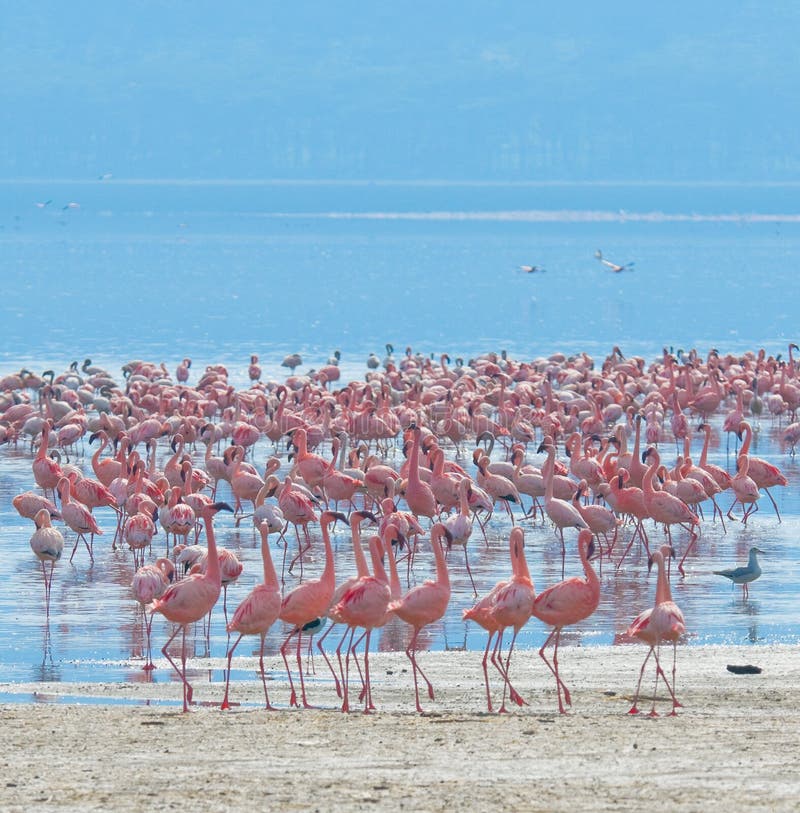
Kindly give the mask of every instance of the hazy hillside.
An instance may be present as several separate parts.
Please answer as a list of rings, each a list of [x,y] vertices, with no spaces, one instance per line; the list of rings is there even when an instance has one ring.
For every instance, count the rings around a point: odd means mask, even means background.
[[[281,3],[89,3],[3,4],[0,44],[0,95],[4,124],[0,131],[0,177],[80,177],[112,172],[118,177],[430,178],[461,179],[720,179],[795,180],[800,178],[798,4],[761,4],[588,2]]]

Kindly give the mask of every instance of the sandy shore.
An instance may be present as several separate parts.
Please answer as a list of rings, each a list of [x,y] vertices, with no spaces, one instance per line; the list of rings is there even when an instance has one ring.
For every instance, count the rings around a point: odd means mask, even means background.
[[[463,652],[421,653],[420,660],[437,690],[435,700],[424,700],[425,715],[414,714],[411,673],[403,654],[376,654],[372,660],[377,714],[340,713],[331,683],[312,681],[308,698],[322,707],[314,710],[287,710],[287,685],[272,657],[271,699],[282,709],[273,713],[255,707],[264,697],[254,671],[232,685],[231,701],[243,704],[225,713],[217,708],[224,687],[195,672],[195,708],[185,715],[174,705],[144,705],[145,701],[180,699],[179,683],[2,685],[0,690],[27,699],[37,691],[37,702],[2,704],[0,806],[3,811],[92,810],[299,810],[342,811],[387,808],[410,810],[643,810],[651,804],[666,810],[796,810],[800,796],[800,646],[688,647],[679,648],[677,693],[684,706],[677,717],[665,716],[672,706],[660,689],[656,707],[665,714],[651,719],[647,699],[639,705],[645,713],[632,718],[627,713],[645,648],[636,645],[617,647],[561,647],[561,673],[572,692],[572,712],[558,715],[554,682],[534,651],[520,651],[511,675],[529,705],[503,716],[486,713],[479,654]],[[728,664],[760,665],[762,674],[735,675],[726,670]],[[52,702],[59,696],[102,699],[100,703]]]

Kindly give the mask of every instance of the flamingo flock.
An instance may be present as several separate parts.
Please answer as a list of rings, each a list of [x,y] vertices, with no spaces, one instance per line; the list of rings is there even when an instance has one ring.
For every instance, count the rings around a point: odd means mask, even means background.
[[[665,352],[649,364],[641,357],[626,358],[617,346],[600,362],[583,353],[520,361],[493,352],[468,361],[406,353],[396,358],[391,344],[382,362],[371,353],[363,378],[339,385],[339,351],[317,371],[297,375],[302,359],[295,353],[282,362],[292,372],[283,381],[265,380],[258,356],[251,355],[246,390],[234,388],[223,365],[209,365],[201,373],[185,357],[172,375],[164,365],[134,360],[123,366],[121,379],[85,361],[59,374],[23,371],[0,378],[0,442],[31,452],[32,488],[13,497],[13,508],[36,525],[29,543],[41,565],[47,617],[56,566],[67,543],[77,568],[81,540],[90,564],[98,556],[131,554],[135,569],[130,596],[146,615],[147,648],[144,670],[153,671],[149,637],[155,613],[172,624],[161,652],[182,683],[184,711],[194,702],[187,670],[186,634],[196,623],[207,629],[221,594],[229,643],[223,708],[230,708],[232,658],[243,635],[257,636],[266,709],[272,709],[263,657],[267,633],[283,624],[281,654],[289,688],[288,705],[311,707],[304,678],[315,647],[327,663],[343,711],[351,710],[354,690],[366,713],[376,710],[368,661],[372,635],[391,622],[404,623],[417,712],[436,694],[419,658],[422,631],[442,619],[466,572],[474,604],[462,613],[489,635],[481,662],[488,711],[494,711],[490,666],[503,687],[498,712],[527,703],[511,680],[512,656],[520,629],[537,620],[550,631],[538,653],[554,679],[559,713],[571,707],[571,695],[559,668],[558,653],[564,627],[586,623],[601,602],[603,561],[617,573],[635,542],[644,549],[657,574],[653,607],[631,608],[627,639],[648,645],[630,712],[636,714],[646,666],[652,657],[656,670],[652,716],[659,679],[669,691],[673,715],[680,706],[675,693],[677,645],[688,627],[670,592],[669,561],[679,555],[677,573],[699,564],[697,545],[705,523],[752,522],[764,494],[781,522],[773,490],[788,485],[778,466],[751,453],[763,420],[788,423],[782,433],[787,451],[794,455],[800,382],[791,343],[787,362],[761,351],[732,355]],[[244,570],[235,553],[218,543],[214,523],[220,511],[251,523],[261,543],[263,576],[228,619],[227,592]],[[491,588],[475,583],[468,552],[499,545],[509,550],[509,577]],[[541,547],[555,545],[561,556],[562,580],[536,592],[527,560]],[[714,419],[739,447],[732,473],[707,461]],[[349,526],[353,573],[336,573],[332,536]],[[418,553],[432,553],[435,577],[421,580]],[[672,673],[662,668],[661,645],[673,644]],[[280,571],[271,554],[270,538],[284,548]],[[334,651],[323,645],[338,625],[341,633]],[[325,566],[316,577],[306,573],[323,554]],[[87,459],[84,441],[99,447]],[[692,442],[703,445],[695,465]],[[449,555],[452,547],[463,548],[464,558]],[[369,558],[361,545],[363,524]]]

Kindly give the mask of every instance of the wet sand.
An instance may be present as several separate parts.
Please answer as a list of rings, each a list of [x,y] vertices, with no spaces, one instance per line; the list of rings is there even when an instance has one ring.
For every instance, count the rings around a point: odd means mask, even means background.
[[[554,681],[534,651],[521,650],[512,663],[512,679],[529,704],[506,715],[486,714],[479,652],[421,652],[419,661],[435,685],[435,700],[422,699],[426,714],[415,714],[412,678],[405,655],[380,653],[371,658],[377,714],[340,713],[332,684],[318,679],[309,684],[309,699],[321,709],[287,710],[288,688],[277,658],[269,658],[271,700],[281,708],[273,713],[257,707],[264,697],[252,658],[241,659],[231,690],[232,711],[219,711],[223,685],[207,683],[208,672],[194,671],[196,706],[186,715],[175,705],[144,705],[146,701],[180,700],[179,683],[0,685],[0,691],[36,701],[2,704],[0,806],[3,811],[92,810],[299,810],[342,811],[388,808],[407,810],[643,810],[652,805],[667,810],[796,810],[800,791],[797,733],[800,728],[800,646],[682,647],[678,650],[677,693],[683,705],[676,717],[667,716],[672,704],[660,684],[656,707],[663,714],[649,718],[652,678],[648,675],[638,717],[627,715],[645,647],[634,645],[613,647],[562,646],[559,659],[562,676],[572,691],[572,711],[558,714]],[[762,674],[731,674],[726,665],[759,665]],[[317,658],[318,678],[325,665]]]

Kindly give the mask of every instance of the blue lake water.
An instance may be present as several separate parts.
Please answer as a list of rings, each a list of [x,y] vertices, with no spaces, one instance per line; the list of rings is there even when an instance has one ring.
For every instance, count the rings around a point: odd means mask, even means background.
[[[280,361],[289,350],[303,353],[303,373],[341,350],[343,377],[363,379],[367,353],[383,354],[384,346],[465,358],[494,349],[524,360],[559,350],[604,357],[614,345],[652,360],[664,347],[735,352],[763,347],[777,355],[796,339],[800,237],[795,186],[563,185],[126,182],[0,182],[0,250],[5,271],[0,311],[0,373],[65,367],[88,356],[115,374],[133,357],[165,363],[170,371],[187,355],[197,371],[214,362],[227,364],[234,385],[244,387],[250,354],[259,353],[266,378],[283,378]],[[94,566],[78,551],[74,565],[57,565],[49,626],[45,624],[40,571],[28,545],[32,524],[16,516],[9,499],[33,485],[28,451],[0,447],[0,516],[5,584],[0,596],[0,681],[173,679],[164,667],[151,676],[141,671],[142,620],[129,593],[132,559],[98,538]],[[672,588],[687,617],[690,643],[796,642],[800,465],[778,445],[779,424],[763,420],[755,452],[782,467],[791,484],[774,492],[784,519],[778,523],[767,502],[746,527],[730,523],[727,534],[706,518],[696,554],[687,559],[688,576]],[[651,602],[654,586],[642,554],[636,551],[617,575],[604,566],[603,597],[597,614],[568,634],[570,642],[613,643],[634,616]],[[465,575],[456,568],[454,601],[443,623],[431,630],[424,646],[483,648],[483,632],[461,621],[461,610],[473,601]],[[233,608],[259,578],[260,560],[255,533],[219,516],[220,542],[236,551],[246,568],[228,599]],[[561,578],[560,547],[549,527],[527,524],[526,546],[533,577],[539,589]],[[489,548],[475,542],[470,553],[481,590],[506,575],[508,523],[498,514],[491,523]],[[765,549],[764,572],[747,601],[710,570],[743,562],[752,543]],[[213,613],[210,655],[222,658],[226,640],[221,607]],[[404,647],[407,631],[398,621],[382,632],[380,648]],[[733,471],[733,455],[717,430],[711,458]],[[597,248],[616,263],[636,262],[632,273],[610,274],[594,257]],[[347,531],[335,533],[339,572],[350,573]],[[522,647],[541,646],[547,631],[535,621],[522,632]],[[156,620],[153,643],[158,651],[168,630]],[[263,440],[255,450],[259,465],[274,450]],[[113,517],[98,510],[101,525],[113,534]],[[546,273],[525,274],[520,264],[542,265]],[[424,578],[431,561],[422,553],[417,575]],[[77,463],[89,470],[90,447]],[[270,638],[271,653],[281,637],[278,628]]]

